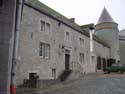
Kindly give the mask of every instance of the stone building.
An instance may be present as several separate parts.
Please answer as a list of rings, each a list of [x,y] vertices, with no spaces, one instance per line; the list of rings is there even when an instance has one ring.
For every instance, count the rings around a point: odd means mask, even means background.
[[[111,17],[105,8],[104,9],[98,23],[95,26],[95,32],[92,31],[94,30],[90,30],[94,25],[95,24],[91,24],[79,26],[79,25],[75,23],[75,19],[73,18],[69,19],[54,10],[43,4],[37,0],[26,0],[23,10],[23,15],[21,25],[21,29],[19,41],[19,45],[17,62],[16,69],[16,85],[18,86],[23,84],[25,79],[30,79],[34,76],[38,76],[39,80],[53,79],[57,79],[61,77],[61,75],[67,74],[67,76],[74,73],[71,78],[85,74],[100,71],[102,71],[104,67],[109,66],[113,63],[119,61],[119,56],[117,53],[119,50],[119,43],[117,33],[118,32],[117,25],[112,19]],[[107,35],[109,32],[109,36]]]
[[[19,41],[19,45],[18,52],[16,68],[16,85],[22,85],[26,79],[30,79],[35,76],[39,78],[39,80],[44,80],[59,79],[63,76],[69,76],[70,73],[70,79],[77,78],[84,74],[97,72],[102,71],[105,67],[109,66],[113,63],[124,63],[124,54],[125,56],[124,49],[125,44],[124,42],[125,36],[124,30],[119,33],[119,31],[117,27],[118,25],[112,18],[106,9],[104,8],[97,24],[96,25],[92,24],[84,25],[80,26],[76,24],[74,18],[69,19],[54,10],[43,4],[37,0],[26,0],[24,4],[23,12],[22,16],[21,29]],[[13,37],[12,37],[14,29],[15,21],[15,0],[0,0],[0,44],[0,76],[0,80],[2,81],[0,84],[0,93],[5,94],[9,93],[10,73],[12,58]],[[92,28],[94,27],[96,28],[93,31]]]

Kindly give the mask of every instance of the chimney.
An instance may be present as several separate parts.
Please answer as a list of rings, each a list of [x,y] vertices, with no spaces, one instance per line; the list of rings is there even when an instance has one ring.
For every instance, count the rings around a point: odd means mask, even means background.
[[[70,21],[75,23],[75,18],[71,18],[69,19]]]

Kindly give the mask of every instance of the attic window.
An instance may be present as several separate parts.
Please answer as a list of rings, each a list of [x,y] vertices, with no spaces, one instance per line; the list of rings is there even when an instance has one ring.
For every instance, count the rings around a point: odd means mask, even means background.
[[[3,6],[3,0],[0,0],[0,8],[4,7]]]

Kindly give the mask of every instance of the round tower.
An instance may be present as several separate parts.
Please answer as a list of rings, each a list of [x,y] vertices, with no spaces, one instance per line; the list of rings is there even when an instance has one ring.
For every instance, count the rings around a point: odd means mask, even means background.
[[[106,9],[107,8],[104,8],[98,21],[98,22],[95,27],[96,29],[95,35],[96,33],[96,35],[110,46],[110,60],[113,60],[110,62],[114,63],[115,62],[119,62],[119,38],[118,34],[119,32],[118,28],[118,24],[114,21]]]

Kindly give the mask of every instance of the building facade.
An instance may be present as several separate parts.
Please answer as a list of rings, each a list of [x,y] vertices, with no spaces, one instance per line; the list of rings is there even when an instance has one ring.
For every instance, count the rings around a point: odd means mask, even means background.
[[[125,37],[125,29],[119,32],[118,28],[118,24],[114,21],[106,9],[104,8],[100,17],[96,25],[92,24],[84,25],[80,26],[76,24],[74,18],[69,19],[65,17],[61,14],[43,4],[37,0],[27,0],[24,4],[23,12],[22,16],[21,29],[19,40],[18,54],[17,58],[16,71],[16,85],[18,86],[23,84],[25,79],[31,79],[35,74],[40,80],[53,79],[59,79],[60,75],[68,71],[72,71],[72,74],[76,73],[70,77],[72,79],[78,76],[77,79],[82,73],[82,75],[95,72],[102,71],[105,67],[109,66],[113,63],[120,63],[124,64],[124,59],[125,51],[124,53],[125,41],[124,43]],[[0,0],[0,44],[0,76],[1,81],[0,86],[0,94],[9,94],[10,88],[10,76],[12,60],[13,44],[13,37],[15,26],[15,20],[16,0]],[[92,30],[93,26],[95,27],[94,31]]]
[[[92,25],[80,26],[75,23],[75,19],[69,19],[60,14],[47,6],[36,0],[27,0],[24,5],[21,30],[20,35],[18,54],[18,58],[17,59],[18,61],[16,69],[16,84],[17,86],[23,84],[24,79],[30,79],[33,75],[37,75],[41,80],[50,79],[58,79],[60,75],[61,74],[65,71],[67,70],[71,70],[74,72],[80,73],[84,74],[97,72],[99,70],[103,70],[103,68],[110,65],[110,59],[117,60],[115,61],[119,60],[119,55],[118,57],[117,52],[119,49],[119,42],[115,43],[113,42],[115,41],[113,36],[117,37],[116,31],[117,25],[118,24],[112,23],[113,29],[115,26],[115,29],[111,30],[107,30],[107,27],[103,28],[99,25],[104,23],[103,22],[96,25],[96,29],[96,34],[90,30],[91,26]],[[102,31],[111,31],[112,36],[108,36],[106,39],[110,37],[112,38],[113,44],[110,44],[111,41],[107,42],[104,37],[102,38],[101,34],[97,32],[101,32]],[[118,41],[117,39],[116,37],[116,41]],[[112,31],[115,30],[114,32]]]
[[[29,79],[30,75],[34,73],[36,73],[39,77],[39,79],[53,79],[58,78],[61,73],[65,70],[69,70],[70,69],[74,71],[78,71],[82,73],[88,73],[95,72],[97,69],[96,62],[97,64],[97,57],[99,56],[104,58],[107,60],[109,57],[109,52],[110,48],[104,44],[105,43],[98,41],[94,36],[93,47],[93,52],[90,51],[90,42],[89,31],[87,30],[81,29],[72,19],[68,19],[66,18],[62,15],[49,8],[41,3],[40,2],[31,0],[31,1],[25,3],[23,14],[22,29],[20,33],[19,51],[17,69],[17,85],[22,84],[24,79]],[[55,12],[52,14],[50,13]]]

